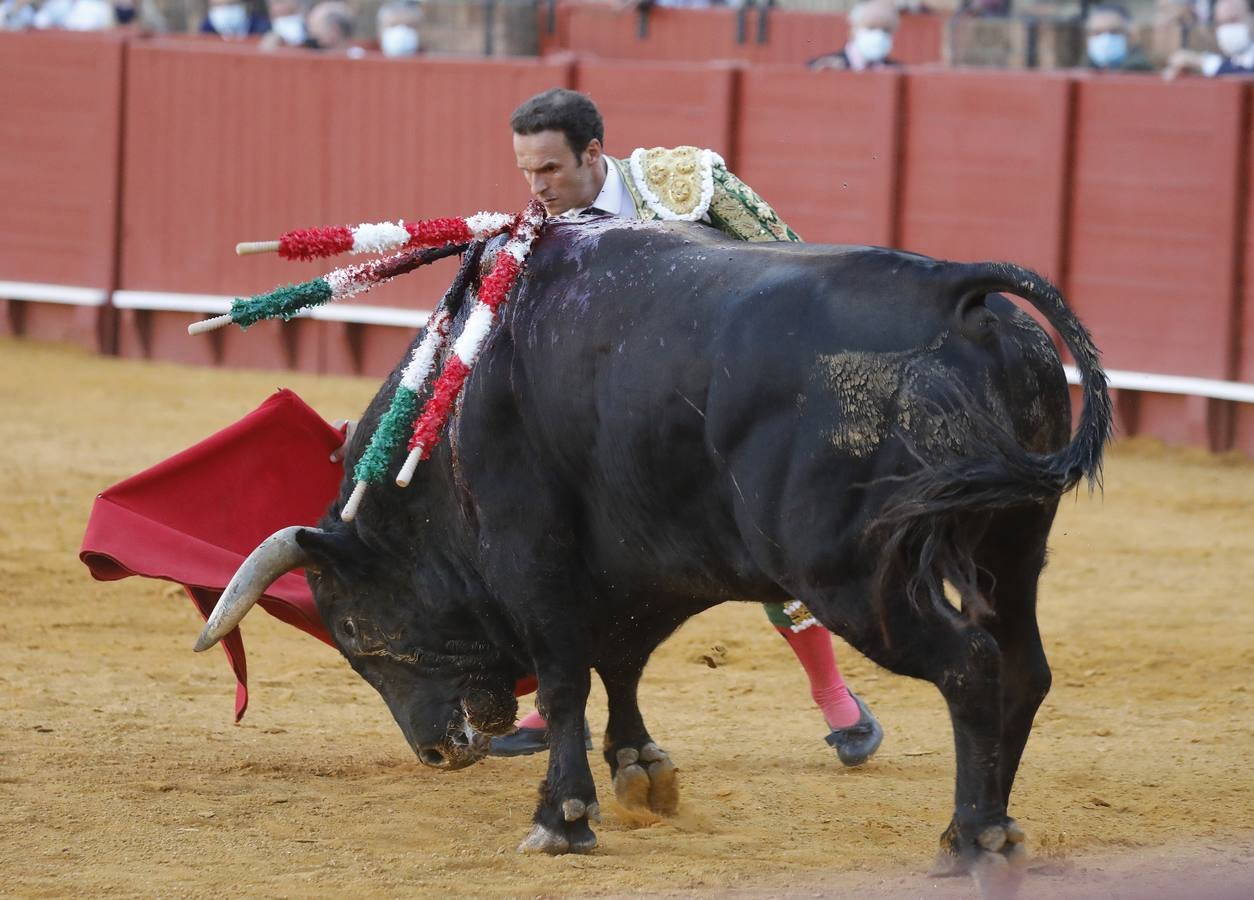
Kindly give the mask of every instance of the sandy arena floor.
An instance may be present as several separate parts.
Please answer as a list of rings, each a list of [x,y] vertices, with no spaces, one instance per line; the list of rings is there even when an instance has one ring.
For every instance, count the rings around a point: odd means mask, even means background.
[[[0,896],[322,896],[509,895],[964,896],[970,884],[923,877],[949,810],[952,787],[951,733],[941,700],[930,686],[900,679],[838,646],[847,680],[870,701],[888,732],[880,755],[860,771],[845,771],[820,739],[825,732],[797,664],[756,606],[724,606],[692,621],[654,657],[641,693],[651,728],[682,768],[683,803],[676,821],[632,824],[612,807],[599,831],[601,848],[589,857],[527,858],[513,852],[528,823],[544,759],[493,760],[444,776],[420,768],[378,697],[329,649],[261,613],[245,623],[253,695],[244,724],[232,725],[233,679],[220,652],[191,653],[200,618],[178,588],[152,581],[93,582],[76,556],[93,494],[244,415],[279,385],[292,387],[329,418],[357,414],[377,386],[371,381],[206,370],[101,359],[71,348],[0,342],[0,523]],[[1026,754],[1011,811],[1026,828],[1034,858],[1023,896],[1171,896],[1187,889],[1192,896],[1254,896],[1254,750],[1250,677],[1254,669],[1254,463],[1130,442],[1108,456],[1106,496],[1063,503],[1040,612],[1056,680]],[[594,728],[604,724],[604,698],[595,685],[590,715]],[[606,768],[594,765],[603,796],[612,796]]]

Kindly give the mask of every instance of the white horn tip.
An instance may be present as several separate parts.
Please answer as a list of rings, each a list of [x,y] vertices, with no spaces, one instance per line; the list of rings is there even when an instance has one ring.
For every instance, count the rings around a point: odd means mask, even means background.
[[[207,625],[202,631],[193,647],[194,652],[202,652],[212,647],[218,643],[219,639],[212,636]]]

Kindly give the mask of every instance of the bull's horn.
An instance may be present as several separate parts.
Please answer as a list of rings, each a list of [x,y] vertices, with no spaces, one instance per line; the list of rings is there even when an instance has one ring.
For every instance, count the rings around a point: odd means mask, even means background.
[[[222,594],[194,646],[197,653],[213,646],[235,628],[266,590],[283,574],[307,564],[311,561],[309,555],[296,541],[296,532],[303,530],[317,533],[319,529],[306,529],[301,526],[289,526],[276,532],[262,542],[244,561]]]

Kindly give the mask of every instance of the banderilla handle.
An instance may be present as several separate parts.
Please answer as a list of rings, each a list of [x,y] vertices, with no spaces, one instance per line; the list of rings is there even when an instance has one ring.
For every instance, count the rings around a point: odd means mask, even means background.
[[[276,240],[262,241],[243,242],[237,243],[235,250],[238,256],[257,255],[267,253],[278,252],[280,245],[280,241]]]

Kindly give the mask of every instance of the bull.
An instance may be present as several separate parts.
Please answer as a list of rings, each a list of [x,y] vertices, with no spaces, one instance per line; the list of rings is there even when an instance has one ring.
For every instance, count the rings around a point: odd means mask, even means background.
[[[1009,796],[1036,711],[1051,683],[1034,608],[1058,499],[1084,479],[1096,483],[1112,421],[1106,379],[1091,337],[1054,288],[1037,274],[1009,264],[959,264],[881,248],[733,242],[706,227],[603,219],[550,224],[474,372],[441,446],[408,490],[375,489],[350,524],[339,520],[351,478],[319,528],[285,528],[262,544],[241,567],[202,634],[198,650],[228,634],[275,577],[302,566],[334,642],[353,668],[379,692],[422,764],[448,772],[475,763],[515,719],[515,681],[534,672],[552,748],[532,825],[519,850],[585,852],[596,846],[597,792],[584,747],[584,713],[593,669],[604,683],[609,713],[602,749],[622,804],[673,814],[679,797],[674,764],[649,733],[637,703],[637,686],[651,653],[688,618],[724,601],[802,601],[823,624],[884,668],[935,684],[949,707],[956,751],[955,808],[941,839],[941,857],[951,869],[997,878],[1024,855],[1023,832],[1008,815]],[[1029,315],[997,292],[1018,294],[1050,322],[1074,357],[1083,380],[1083,410],[1074,434],[1064,369],[1051,340]],[[355,460],[399,383],[399,366],[369,405],[348,455]]]

